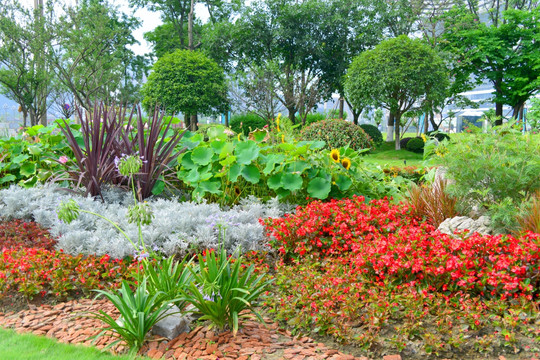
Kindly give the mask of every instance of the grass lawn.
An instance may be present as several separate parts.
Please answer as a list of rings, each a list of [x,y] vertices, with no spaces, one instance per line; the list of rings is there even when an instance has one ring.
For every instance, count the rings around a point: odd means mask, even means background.
[[[366,155],[363,159],[367,162],[382,166],[397,166],[401,167],[406,166],[413,166],[422,167],[423,158],[423,154],[414,153],[404,149],[400,150],[395,150],[395,142],[384,142],[374,151]]]
[[[95,348],[78,345],[70,345],[60,343],[53,339],[29,334],[18,334],[11,330],[0,328],[0,359],[19,360],[40,360],[44,359],[61,360],[127,360],[133,358],[126,356],[116,356],[106,352],[102,352]],[[138,359],[146,359],[139,356]]]

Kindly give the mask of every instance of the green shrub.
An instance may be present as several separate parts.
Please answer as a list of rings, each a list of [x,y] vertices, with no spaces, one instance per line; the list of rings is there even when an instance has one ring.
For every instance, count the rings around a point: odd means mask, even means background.
[[[402,149],[406,149],[407,143],[412,139],[414,138],[411,137],[405,137],[400,140],[400,148]]]
[[[437,139],[438,141],[449,140],[450,140],[450,136],[448,134],[438,131],[430,131],[425,134],[429,137],[433,137]]]
[[[362,128],[352,123],[342,120],[333,119],[331,120],[325,120],[310,125],[303,129],[300,136],[302,140],[309,141],[326,141],[326,148],[333,149],[348,146],[355,150],[365,149],[373,147],[373,142],[370,137],[366,134]]]
[[[382,144],[383,140],[383,136],[379,129],[375,126],[370,124],[360,124],[362,125],[358,125],[364,130],[364,132],[370,136],[376,146],[377,145]]]
[[[424,149],[424,142],[422,138],[418,137],[409,140],[406,145],[406,149],[409,151],[417,153],[423,153]]]
[[[46,127],[39,125],[28,128],[22,133],[16,135],[9,138],[0,138],[0,188],[8,187],[13,184],[18,184],[25,187],[31,187],[38,183],[43,183],[52,178],[61,177],[63,170],[61,162],[69,161],[73,158],[73,154],[59,128],[59,120]],[[81,125],[73,124],[68,121],[70,129],[78,140],[82,140],[79,130]]]
[[[455,183],[449,187],[449,191],[456,196],[465,199],[460,204],[464,211],[473,206],[486,210],[492,217],[494,227],[500,231],[509,231],[514,229],[517,225],[516,217],[519,212],[520,205],[528,200],[540,187],[540,141],[533,136],[523,136],[518,132],[506,128],[489,134],[477,134],[464,137],[458,142],[439,144],[435,150],[442,163],[448,170],[448,175]],[[508,216],[511,212],[514,216]]]
[[[230,124],[230,128],[236,133],[242,133],[246,136],[252,131],[258,129],[262,129],[266,125],[268,125],[268,121],[264,119],[257,115],[248,113],[248,114],[239,115],[235,115],[231,117]]]
[[[327,119],[327,115],[323,113],[309,113],[308,115],[307,113],[306,119],[305,126],[308,126],[314,123],[325,120]]]

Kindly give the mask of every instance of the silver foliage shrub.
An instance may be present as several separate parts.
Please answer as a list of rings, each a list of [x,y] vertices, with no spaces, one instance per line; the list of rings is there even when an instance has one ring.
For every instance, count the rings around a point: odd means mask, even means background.
[[[155,217],[151,224],[142,228],[144,240],[147,246],[154,248],[166,255],[178,253],[182,254],[194,248],[215,248],[219,246],[221,236],[227,252],[232,252],[240,246],[243,251],[264,249],[266,244],[263,228],[259,223],[259,218],[278,217],[293,210],[291,206],[279,203],[276,198],[264,204],[255,198],[250,198],[230,209],[222,209],[216,204],[185,202],[179,202],[175,199],[149,199]],[[71,198],[75,199],[82,209],[100,214],[118,224],[136,244],[138,236],[138,230],[136,224],[129,224],[126,219],[127,207],[134,202],[131,194],[112,189],[104,192],[105,203],[90,197],[84,198],[64,191],[53,185],[47,185],[42,187],[26,188],[15,186],[0,191],[0,218],[11,219],[17,218],[35,221],[49,229],[52,235],[59,237],[57,247],[70,254],[108,254],[113,257],[120,258],[135,253],[132,245],[108,222],[94,215],[81,213],[78,219],[69,224],[61,222],[56,215],[56,210],[61,201]]]

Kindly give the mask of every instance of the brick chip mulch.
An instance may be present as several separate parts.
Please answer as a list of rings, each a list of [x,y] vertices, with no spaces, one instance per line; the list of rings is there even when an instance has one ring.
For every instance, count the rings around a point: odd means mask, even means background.
[[[201,359],[216,360],[273,360],[278,359],[305,360],[309,359],[350,360],[368,360],[364,357],[355,357],[332,349],[307,337],[294,338],[288,330],[279,329],[278,324],[269,319],[265,319],[267,327],[254,321],[244,321],[235,338],[230,331],[219,334],[201,326],[170,341],[164,338],[154,337],[141,349],[140,353],[154,359],[181,360]],[[102,325],[100,321],[84,316],[86,312],[102,310],[114,318],[120,315],[111,303],[104,299],[96,300],[82,299],[58,304],[54,306],[44,305],[15,313],[0,313],[0,326],[11,328],[20,333],[27,332],[55,338],[64,343],[76,343],[91,345],[94,340],[88,338],[99,333]],[[114,340],[111,336],[103,336],[94,345],[101,349]],[[126,350],[125,346],[117,345],[112,352],[120,353]],[[387,360],[400,359],[399,355],[385,356]]]

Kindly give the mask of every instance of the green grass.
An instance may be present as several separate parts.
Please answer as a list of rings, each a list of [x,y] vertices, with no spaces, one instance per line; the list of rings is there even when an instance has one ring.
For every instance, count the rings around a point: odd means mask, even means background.
[[[0,359],[19,360],[40,360],[44,359],[53,360],[122,360],[134,359],[132,357],[124,356],[116,356],[106,352],[102,352],[96,348],[79,345],[70,345],[60,343],[53,339],[29,334],[18,334],[13,331],[0,328]],[[147,359],[139,357],[138,359]]]
[[[414,153],[404,149],[400,150],[395,150],[395,142],[384,142],[375,150],[365,155],[363,159],[367,162],[379,165],[382,167],[389,166],[397,166],[401,167],[406,166],[413,166],[422,167],[423,159],[423,154]]]

